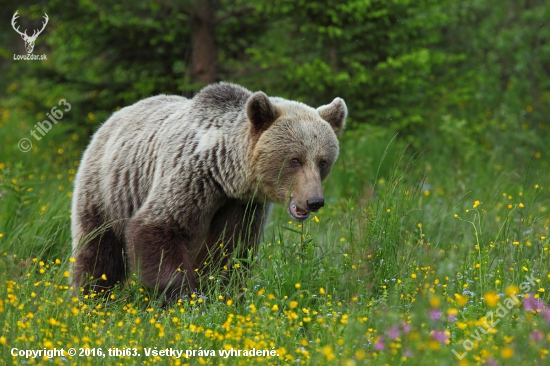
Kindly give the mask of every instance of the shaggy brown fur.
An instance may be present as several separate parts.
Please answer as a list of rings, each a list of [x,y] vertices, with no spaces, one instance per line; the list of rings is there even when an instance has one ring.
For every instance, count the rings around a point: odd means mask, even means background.
[[[125,280],[128,271],[137,271],[146,285],[164,292],[168,300],[196,290],[195,270],[206,260],[222,266],[231,254],[242,256],[258,246],[272,202],[285,204],[290,215],[299,222],[324,205],[321,181],[327,177],[338,155],[338,143],[335,132],[343,127],[347,113],[345,103],[339,98],[316,110],[301,103],[268,96],[261,92],[253,93],[237,85],[223,83],[206,87],[191,100],[180,97],[162,95],[146,99],[115,113],[95,134],[83,157],[75,183],[72,212],[73,247],[76,257],[72,285],[85,291],[107,289]],[[223,250],[218,249],[223,241]]]

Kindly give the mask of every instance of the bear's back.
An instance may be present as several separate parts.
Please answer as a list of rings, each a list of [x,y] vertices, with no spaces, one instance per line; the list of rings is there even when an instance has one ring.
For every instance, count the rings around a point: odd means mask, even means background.
[[[95,134],[83,157],[75,185],[75,194],[79,195],[81,203],[92,206],[104,215],[107,220],[129,219],[145,201],[155,179],[161,172],[158,164],[165,154],[167,135],[171,133],[170,120],[174,123],[184,114],[191,100],[178,96],[159,95],[145,99],[114,113],[100,128]]]
[[[238,85],[229,83],[222,82],[217,84],[207,86],[190,101],[189,118],[198,122],[197,127],[203,130],[208,130],[212,128],[228,131],[234,128],[234,123],[239,123],[239,114],[245,111],[246,102],[252,93],[248,90]]]
[[[217,84],[207,86],[192,99],[193,104],[204,112],[212,113],[222,115],[233,112],[238,112],[242,111],[248,99],[252,93],[243,87],[235,84],[222,82]]]
[[[228,83],[221,83],[206,87],[192,99],[176,96],[160,95],[148,98],[115,112],[97,131],[85,153],[81,163],[82,173],[78,174],[74,192],[81,195],[85,202],[98,207],[107,220],[118,220],[131,218],[140,207],[144,204],[153,188],[181,168],[182,159],[190,164],[197,159],[197,154],[213,159],[216,154],[208,151],[219,147],[217,140],[224,139],[230,145],[240,144],[246,127],[236,126],[239,114],[245,110],[246,102],[252,93],[243,87]],[[235,129],[244,131],[232,136]],[[227,163],[224,168],[235,167]],[[226,151],[222,143],[221,152]],[[230,138],[238,140],[229,142]]]

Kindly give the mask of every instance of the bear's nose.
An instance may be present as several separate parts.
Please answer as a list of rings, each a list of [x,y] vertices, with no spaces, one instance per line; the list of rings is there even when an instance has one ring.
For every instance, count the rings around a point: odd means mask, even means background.
[[[324,198],[313,198],[315,199],[308,200],[306,201],[307,207],[308,209],[312,211],[316,211],[320,209],[320,208],[324,206]]]

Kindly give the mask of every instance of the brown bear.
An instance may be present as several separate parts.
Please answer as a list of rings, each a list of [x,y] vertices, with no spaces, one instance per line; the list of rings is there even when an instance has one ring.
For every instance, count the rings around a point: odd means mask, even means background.
[[[227,82],[204,87],[193,99],[162,95],[140,101],[113,114],[95,134],[83,157],[76,176],[72,207],[72,230],[75,261],[72,278],[74,288],[86,292],[108,289],[125,280],[129,272],[138,273],[143,283],[162,292],[168,301],[196,290],[195,269],[207,259],[217,265],[222,265],[229,254],[241,255],[255,248],[261,239],[265,222],[273,202],[284,204],[293,220],[302,221],[325,204],[321,183],[327,177],[339,153],[339,146],[335,132],[343,128],[348,111],[343,100],[337,97],[332,103],[314,109],[302,103],[268,96],[262,92],[253,93],[242,87]],[[222,244],[225,254],[215,250]]]

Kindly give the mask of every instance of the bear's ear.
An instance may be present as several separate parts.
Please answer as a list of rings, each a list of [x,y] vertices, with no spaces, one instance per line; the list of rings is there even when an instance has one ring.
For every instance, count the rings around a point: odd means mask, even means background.
[[[246,112],[249,119],[252,124],[257,131],[261,132],[267,129],[279,116],[279,112],[275,106],[271,102],[266,94],[260,91],[255,93],[248,99],[246,107]]]
[[[316,109],[321,118],[328,122],[332,127],[335,132],[343,128],[347,117],[348,113],[347,107],[343,99],[336,97],[330,104],[321,106]]]

